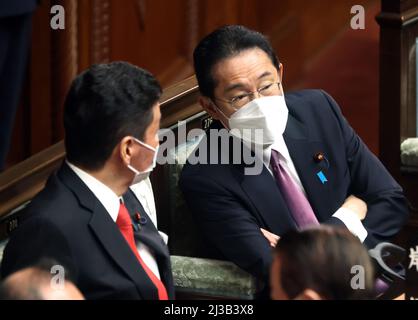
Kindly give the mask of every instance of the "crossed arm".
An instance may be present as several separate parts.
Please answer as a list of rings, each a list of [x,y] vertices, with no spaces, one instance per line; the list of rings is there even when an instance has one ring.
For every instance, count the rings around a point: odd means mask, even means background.
[[[353,215],[355,215],[358,219],[362,220],[366,217],[367,211],[367,204],[362,200],[358,198],[353,195],[350,195],[345,201],[342,207],[347,209],[351,211]],[[260,228],[261,232],[263,235],[268,241],[271,247],[275,247],[277,244],[280,238],[279,236],[266,230],[262,228]]]

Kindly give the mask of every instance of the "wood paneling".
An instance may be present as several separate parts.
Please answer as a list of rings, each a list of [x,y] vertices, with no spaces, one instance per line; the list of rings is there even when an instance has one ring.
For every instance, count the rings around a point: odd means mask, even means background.
[[[48,176],[60,166],[65,156],[65,150],[63,141],[61,141],[23,161],[0,174],[0,240],[6,238],[11,226],[16,228],[18,212],[16,215],[8,216],[11,211],[23,205],[32,199],[44,186],[47,180]],[[198,95],[198,89],[195,77],[191,77],[171,87],[165,89],[161,98],[162,126],[168,127],[193,115],[201,111],[200,107],[196,102]],[[155,194],[157,204],[161,210],[160,212],[169,212],[162,209],[167,204],[159,201],[165,194],[161,191],[168,187],[164,180],[159,180],[161,186]],[[152,176],[156,179],[161,179],[161,168],[159,165]],[[168,225],[167,216],[162,213],[161,218],[162,225]]]
[[[52,138],[53,134],[52,129],[54,125],[54,120],[52,116],[51,83],[52,85],[51,72],[51,55],[52,51],[51,44],[51,36],[49,23],[51,2],[48,0],[43,2],[36,12],[33,20],[32,45],[29,66],[27,90],[24,94],[25,98],[22,117],[27,119],[25,130],[27,134],[24,138],[28,139],[28,143],[23,143],[28,146],[27,155],[34,154],[48,147],[54,142]]]
[[[111,22],[110,26],[111,60],[125,60],[149,70],[156,75],[163,85],[167,85],[185,78],[193,73],[191,65],[189,50],[190,38],[188,22],[188,16],[190,12],[190,2],[197,3],[196,1],[185,1],[181,0],[167,1],[158,0],[154,1],[122,1],[126,4],[121,6],[121,0],[112,0],[111,5]],[[141,2],[146,4],[141,6]]]
[[[94,63],[118,60],[125,60],[149,70],[156,75],[164,87],[177,82],[193,74],[192,53],[195,46],[202,37],[221,25],[230,24],[242,24],[265,33],[270,39],[280,59],[285,64],[285,89],[297,88],[304,78],[313,59],[330,45],[338,34],[348,27],[351,18],[350,7],[354,4],[366,5],[377,0],[338,0],[305,1],[301,0],[170,0],[43,0],[35,15],[31,57],[26,88],[16,123],[9,166],[47,147],[63,138],[62,115],[64,97],[73,76]],[[66,11],[66,30],[51,30],[49,24],[51,16],[49,9],[54,2],[63,5]],[[323,70],[325,74],[335,70]]]
[[[63,108],[65,97],[72,81],[78,72],[78,17],[78,2],[71,0],[54,0],[52,4],[61,4],[65,9],[65,30],[56,30],[51,32],[51,79],[54,79],[51,83],[51,105],[53,106],[51,114],[52,122],[52,141],[59,141],[64,135],[63,120]]]

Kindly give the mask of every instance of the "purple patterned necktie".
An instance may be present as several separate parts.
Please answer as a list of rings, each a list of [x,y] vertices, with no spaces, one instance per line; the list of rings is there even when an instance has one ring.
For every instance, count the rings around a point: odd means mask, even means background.
[[[290,175],[286,171],[282,165],[277,151],[272,149],[270,163],[276,182],[295,221],[299,229],[304,229],[311,226],[320,224],[319,223],[306,197]]]

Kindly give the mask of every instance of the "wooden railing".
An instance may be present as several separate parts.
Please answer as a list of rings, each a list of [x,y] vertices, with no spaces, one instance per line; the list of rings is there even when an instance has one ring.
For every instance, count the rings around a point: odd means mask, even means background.
[[[11,226],[9,217],[13,210],[30,201],[44,186],[49,175],[59,167],[65,156],[65,150],[63,141],[60,142],[25,160],[0,174],[0,219],[2,222],[0,225],[0,239],[5,238]],[[161,110],[162,114],[161,127],[166,128],[201,111],[201,107],[197,104],[198,92],[198,87],[195,77],[191,77],[175,85],[164,90],[161,100]]]

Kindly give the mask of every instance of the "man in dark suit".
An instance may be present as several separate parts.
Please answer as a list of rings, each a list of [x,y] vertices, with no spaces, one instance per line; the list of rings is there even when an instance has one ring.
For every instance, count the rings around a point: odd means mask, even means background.
[[[0,172],[4,167],[6,158],[9,148],[16,110],[19,100],[27,64],[30,43],[32,19],[32,15],[37,5],[38,0],[2,0],[0,3]]]
[[[158,102],[162,90],[156,79],[149,72],[124,62],[113,63],[93,66],[75,79],[66,98],[64,116],[66,160],[58,171],[50,177],[45,187],[32,201],[27,208],[20,226],[12,234],[5,250],[1,271],[2,277],[37,262],[41,258],[53,258],[65,267],[66,272],[87,299],[173,299],[174,293],[169,253],[165,243],[134,193],[129,189],[130,185],[146,179],[154,167],[159,142],[157,135],[161,114]]]
[[[331,97],[321,90],[306,90],[284,95],[282,83],[283,79],[283,66],[278,60],[268,40],[261,34],[241,26],[228,26],[216,30],[200,42],[194,52],[194,64],[201,94],[200,103],[215,121],[202,143],[196,150],[201,158],[207,152],[207,164],[186,164],[180,177],[180,186],[206,243],[206,254],[231,261],[267,283],[272,258],[271,249],[287,230],[302,229],[322,223],[345,226],[367,246],[372,247],[395,236],[407,218],[407,208],[402,190],[379,161],[368,149],[344,118],[337,104]],[[230,137],[228,144],[214,140],[212,132],[219,132],[226,129]],[[236,153],[232,147],[238,141],[242,144],[240,161],[236,161]],[[254,163],[245,162],[245,150],[251,151],[254,156]],[[256,168],[257,162],[261,164],[258,174],[249,174],[248,167]],[[256,139],[255,130],[262,130],[261,139]],[[223,162],[214,163],[218,156]]]

